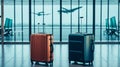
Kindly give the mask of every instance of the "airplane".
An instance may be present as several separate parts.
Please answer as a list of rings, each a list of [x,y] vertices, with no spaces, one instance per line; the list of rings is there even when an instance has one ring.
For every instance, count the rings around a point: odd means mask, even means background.
[[[45,12],[40,12],[36,13],[33,14],[40,16],[46,15],[49,15],[49,13],[45,14],[43,13]]]
[[[69,13],[73,12],[78,9],[83,7],[72,8],[74,9],[67,9],[63,7],[62,8],[61,12],[65,13]],[[57,11],[60,12],[60,10]]]

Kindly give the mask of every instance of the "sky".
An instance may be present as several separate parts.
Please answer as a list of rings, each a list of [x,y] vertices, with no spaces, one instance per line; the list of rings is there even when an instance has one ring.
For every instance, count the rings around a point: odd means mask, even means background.
[[[44,18],[45,25],[46,24],[52,24],[52,5],[45,5],[44,11],[45,13],[49,13],[49,15],[45,15]],[[9,18],[14,19],[14,6],[12,5],[5,5],[4,8],[4,17],[5,15],[4,19],[8,17]],[[57,12],[60,8],[59,9],[59,5],[54,5],[53,8],[53,21],[54,19],[53,23],[55,24],[59,24],[60,22],[60,14],[61,13]],[[23,23],[26,24],[30,24],[28,23],[29,19],[28,21],[29,17],[29,12],[28,5],[24,5],[23,8]],[[116,5],[110,5],[109,13],[109,17],[115,16],[116,17],[116,21],[118,17],[118,6]],[[83,7],[79,9],[80,17],[82,16],[83,17],[82,22],[83,25],[86,24],[86,5],[80,5]],[[93,18],[93,12],[92,5],[88,5],[88,9],[87,13],[88,11],[87,15],[88,14],[87,16],[88,24],[92,24],[93,20],[92,22]],[[17,24],[21,24],[22,20],[21,22],[21,5],[16,5],[16,20]],[[70,13],[66,14],[67,13],[62,13],[62,21],[63,23],[61,24],[69,25],[71,21],[70,20],[70,15],[71,17]],[[103,6],[102,11],[102,24],[105,24],[105,20],[107,17],[107,5],[103,5],[102,8]],[[98,24],[99,26],[100,22],[100,5],[96,5],[96,16],[95,21],[96,19],[96,24]],[[78,24],[78,10],[77,10],[73,12],[72,15],[72,23],[74,24]],[[42,24],[43,22],[43,16],[39,16],[35,15],[35,24],[37,25],[38,23]],[[36,5],[35,8],[35,13],[37,13],[43,11],[42,9],[42,5]],[[33,18],[34,14],[33,7],[32,5],[32,24],[34,21],[34,16]],[[64,8],[70,9],[70,5],[63,5]],[[78,5],[73,5],[72,8],[74,8],[78,7]],[[82,20],[79,17],[80,21]],[[13,21],[14,23],[14,20]]]

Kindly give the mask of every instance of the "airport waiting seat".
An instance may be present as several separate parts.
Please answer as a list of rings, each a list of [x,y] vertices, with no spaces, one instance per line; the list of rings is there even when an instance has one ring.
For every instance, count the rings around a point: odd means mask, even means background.
[[[115,16],[114,16],[110,18],[110,23],[108,22],[109,20],[107,17],[106,22],[106,31],[105,31],[107,35],[114,35],[118,36],[118,31],[117,27],[116,20]]]
[[[110,18],[110,27],[116,29],[117,29],[116,19],[114,15],[113,17]]]
[[[6,18],[4,28],[4,36],[7,36],[12,35],[12,19],[8,18]]]
[[[106,27],[104,33],[109,34],[110,30],[109,32],[109,19],[107,19],[109,18],[105,19],[105,23],[106,21],[105,25]]]
[[[116,18],[115,16],[114,16],[110,18],[110,26],[112,30],[111,29],[111,34],[114,35],[118,36],[118,33],[119,31],[117,27]]]

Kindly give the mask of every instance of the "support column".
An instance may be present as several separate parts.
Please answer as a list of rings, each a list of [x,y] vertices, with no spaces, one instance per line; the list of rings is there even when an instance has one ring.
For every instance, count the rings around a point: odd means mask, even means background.
[[[1,31],[2,35],[1,33],[2,37],[2,40],[1,41],[3,46],[4,42],[4,0],[1,0],[1,23],[2,21],[1,26]]]
[[[62,0],[60,0],[60,42],[62,42]]]
[[[29,20],[28,18],[29,22],[29,39],[30,41],[30,36],[32,31],[31,26],[32,25],[31,18],[31,12],[32,14],[31,9],[31,0],[29,0]]]
[[[96,20],[95,15],[95,4],[96,0],[93,0],[93,33],[95,37],[95,18]]]

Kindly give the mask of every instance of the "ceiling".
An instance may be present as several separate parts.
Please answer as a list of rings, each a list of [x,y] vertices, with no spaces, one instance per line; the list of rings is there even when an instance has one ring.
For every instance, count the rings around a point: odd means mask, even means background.
[[[7,5],[13,5],[14,4],[14,0],[8,0],[4,0],[4,4]],[[70,4],[70,0],[62,0],[62,4],[67,5],[69,5]],[[52,0],[44,0],[45,6],[47,4],[48,5],[52,4]],[[111,4],[118,4],[118,0],[109,0],[110,5]],[[41,5],[43,2],[43,0],[35,0],[36,2],[35,1],[36,5]],[[60,4],[60,0],[53,0],[54,2],[54,4],[59,5]],[[73,5],[78,4],[78,0],[72,0],[72,3]],[[29,5],[27,4],[29,4],[29,0],[23,0],[23,4]],[[86,4],[86,0],[79,0],[80,2],[80,4]],[[15,3],[19,5],[20,3],[21,5],[21,0],[15,0],[17,2]],[[103,4],[107,4],[108,2],[107,3],[108,0],[102,0],[102,2]],[[88,0],[88,4],[92,4],[93,2],[93,0]],[[96,4],[100,4],[100,2],[101,0],[96,0]],[[33,5],[34,1],[34,0],[31,0]],[[0,2],[0,4],[1,4],[1,3]]]

